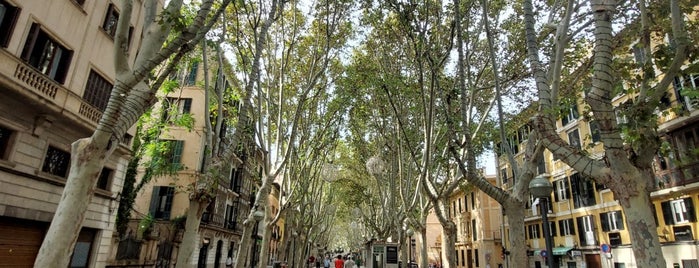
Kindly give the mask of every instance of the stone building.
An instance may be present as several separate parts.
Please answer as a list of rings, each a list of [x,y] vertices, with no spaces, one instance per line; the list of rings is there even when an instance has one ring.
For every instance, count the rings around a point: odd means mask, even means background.
[[[31,266],[57,207],[69,170],[71,142],[91,135],[108,101],[115,75],[113,59],[114,34],[120,11],[114,1],[55,0],[0,0],[0,100],[0,266]],[[130,156],[128,135],[108,160],[101,173],[71,260],[72,267],[104,267],[107,260],[114,227],[115,216],[125,168]],[[130,42],[130,61],[134,60],[139,41],[142,17],[134,15],[130,23],[133,29]],[[140,5],[135,5],[133,14],[141,14]]]

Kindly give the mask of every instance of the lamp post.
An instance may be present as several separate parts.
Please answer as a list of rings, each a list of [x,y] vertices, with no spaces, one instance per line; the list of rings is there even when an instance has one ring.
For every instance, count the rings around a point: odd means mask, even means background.
[[[413,233],[414,233],[412,229],[408,229],[406,232],[406,233],[408,237],[408,248],[409,252],[408,257],[408,268],[412,268],[413,258],[412,247],[413,249],[412,237]]]
[[[543,226],[543,230],[545,238],[547,265],[551,268],[558,268],[555,265],[555,261],[552,250],[552,245],[553,243],[551,235],[550,228],[547,215],[549,210],[548,205],[548,200],[553,190],[553,187],[547,176],[542,174],[536,177],[530,182],[528,187],[532,196],[542,199],[542,203],[540,201]]]
[[[253,217],[255,221],[255,225],[253,230],[252,239],[253,237],[253,242],[251,245],[251,249],[252,255],[250,259],[250,263],[252,268],[256,267],[257,263],[257,259],[256,252],[259,228],[259,221],[263,219],[265,213],[259,210],[257,210],[253,213]]]

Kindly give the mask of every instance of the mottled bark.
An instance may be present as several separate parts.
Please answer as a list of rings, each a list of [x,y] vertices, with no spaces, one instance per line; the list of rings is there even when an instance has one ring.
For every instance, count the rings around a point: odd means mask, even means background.
[[[116,72],[116,80],[107,106],[93,134],[89,138],[81,139],[73,143],[71,153],[71,165],[68,177],[54,217],[41,246],[34,264],[36,268],[53,267],[67,267],[88,207],[91,201],[98,176],[105,162],[121,141],[125,133],[154,102],[155,92],[159,87],[160,83],[156,81],[152,86],[144,82],[152,70],[172,56],[176,62],[194,47],[192,43],[197,44],[231,0],[225,0],[216,12],[211,12],[212,0],[203,1],[199,11],[191,24],[164,46],[165,36],[170,35],[171,23],[144,22],[144,36],[133,68],[129,62],[128,41],[128,34],[134,2],[124,0],[116,31],[114,51],[114,61]],[[166,8],[173,14],[177,14],[182,5],[182,0],[171,0]],[[145,6],[146,14],[151,14],[157,7],[157,1],[146,1]],[[147,17],[155,20],[155,15]]]
[[[447,268],[457,267],[458,265],[456,261],[456,253],[455,249],[457,229],[455,224],[451,221],[445,224],[442,224],[443,227],[442,232],[442,267]]]
[[[202,244],[197,242],[197,238],[199,234],[199,228],[202,216],[205,209],[209,203],[209,199],[199,200],[200,199],[191,198],[189,202],[189,207],[187,213],[187,219],[185,224],[185,228],[182,240],[179,247],[177,258],[176,267],[192,267],[196,264],[193,259],[193,253],[197,247]]]

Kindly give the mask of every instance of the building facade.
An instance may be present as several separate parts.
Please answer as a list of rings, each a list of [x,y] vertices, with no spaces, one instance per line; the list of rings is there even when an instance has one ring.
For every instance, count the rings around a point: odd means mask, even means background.
[[[622,267],[635,267],[629,232],[621,206],[609,189],[580,174],[552,155],[549,151],[545,151],[539,165],[539,174],[548,177],[554,187],[552,196],[546,200],[530,199],[525,220],[529,262],[529,267],[541,267],[545,265],[545,259],[541,253],[545,246],[539,202],[548,202],[548,219],[554,246],[552,255],[561,267],[613,268]],[[658,234],[666,262],[673,267],[698,267],[699,251],[696,246],[699,241],[697,234],[696,204],[699,200],[699,155],[696,149],[699,142],[699,113],[696,108],[697,100],[681,95],[681,89],[690,87],[695,90],[699,84],[692,73],[682,73],[675,81],[663,101],[667,103],[668,110],[658,112],[659,128],[663,145],[654,162],[656,188],[651,194]],[[583,119],[582,103],[578,101],[557,123],[557,131],[562,138],[582,150],[586,150],[594,157],[602,157],[603,150],[595,122]],[[509,135],[515,157],[521,163],[529,131],[528,126],[521,126]],[[510,189],[515,184],[512,171],[503,154],[500,158],[499,183],[503,188]],[[618,96],[614,101],[617,106],[622,106],[629,96]],[[617,120],[620,125],[628,121],[620,113]]]
[[[205,161],[206,143],[206,110],[203,65],[198,59],[181,64],[181,70],[171,77],[181,85],[175,90],[159,97],[160,101],[154,106],[155,119],[165,124],[158,135],[158,141],[165,149],[142,161],[138,177],[142,179],[154,162],[165,163],[176,171],[156,176],[145,182],[135,201],[127,237],[119,238],[113,251],[112,267],[135,265],[153,265],[166,267],[175,264],[184,229],[191,190],[206,171]],[[214,200],[206,207],[202,217],[197,239],[186,243],[195,243],[197,249],[192,253],[190,267],[223,267],[228,263],[235,263],[243,228],[242,222],[248,217],[260,180],[262,155],[249,137],[242,136],[240,148],[226,164],[226,172],[218,180]],[[259,252],[261,228],[254,228],[251,252]],[[234,124],[226,124],[224,119],[223,136],[228,137],[235,132]],[[218,79],[218,65],[210,62],[209,79]],[[249,253],[245,263],[258,263],[260,255]],[[191,125],[184,126],[172,123],[178,121],[192,121]]]
[[[502,210],[500,204],[486,194],[474,187],[462,187],[455,191],[449,199],[449,214],[457,227],[455,251],[456,261],[456,267],[462,268],[495,267],[504,264],[504,260],[501,256],[502,248]],[[428,263],[438,265],[442,263],[442,228],[433,211],[427,218],[426,224],[427,234],[425,246],[427,251]],[[486,179],[493,184],[497,183],[497,177],[490,175],[486,175]]]
[[[55,1],[31,0],[0,0],[0,95],[0,248],[0,266],[31,266],[57,207],[69,171],[71,143],[91,135],[108,101],[114,79],[113,48],[115,30],[120,11],[114,1],[59,0]],[[107,161],[101,173],[71,260],[71,267],[104,267],[107,260],[113,232],[119,193],[122,186],[125,168],[130,156],[128,135]],[[130,23],[133,28],[129,59],[133,62],[139,44],[141,17],[133,16]],[[141,6],[135,5],[133,14],[141,14]]]

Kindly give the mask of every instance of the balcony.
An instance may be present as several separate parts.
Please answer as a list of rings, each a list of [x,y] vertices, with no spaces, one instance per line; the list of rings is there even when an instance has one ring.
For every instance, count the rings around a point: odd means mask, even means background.
[[[685,165],[678,167],[673,168],[669,168],[665,170],[656,170],[655,174],[656,178],[656,188],[657,190],[670,187],[682,186],[690,183],[699,182],[699,161],[694,163]]]
[[[40,101],[47,100],[48,106],[54,110],[59,111],[63,109],[83,120],[88,125],[94,128],[97,124],[102,115],[101,111],[85,101],[78,95],[72,91],[57,83],[20,59],[9,53],[6,50],[0,49],[0,62],[4,62],[0,67],[0,76],[5,76],[2,78],[9,80],[14,83],[6,83],[6,88],[29,97],[38,97]]]
[[[224,216],[210,213],[211,212],[204,212],[201,221],[202,225],[213,226],[223,228],[224,226]]]

